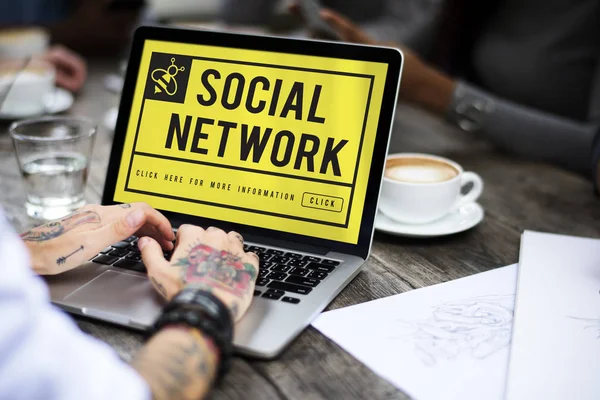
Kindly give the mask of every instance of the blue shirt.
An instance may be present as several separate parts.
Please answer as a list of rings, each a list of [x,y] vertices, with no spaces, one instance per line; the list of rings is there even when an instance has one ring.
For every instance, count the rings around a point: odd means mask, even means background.
[[[37,25],[55,22],[67,17],[74,1],[70,0],[5,0],[0,2],[0,27],[4,26],[25,25]]]

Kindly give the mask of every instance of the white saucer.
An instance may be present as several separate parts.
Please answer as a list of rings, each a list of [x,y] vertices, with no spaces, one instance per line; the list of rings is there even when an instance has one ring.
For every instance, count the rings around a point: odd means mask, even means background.
[[[105,128],[111,132],[115,130],[118,116],[118,109],[119,108],[116,107],[109,109],[105,114],[103,118],[103,124]]]
[[[116,94],[120,94],[122,90],[124,83],[124,77],[120,75],[116,74],[109,74],[104,77],[104,85],[107,90],[111,92]]]
[[[54,114],[66,111],[73,105],[74,99],[72,93],[65,89],[61,88],[55,88],[55,91],[44,96],[43,101],[45,105],[45,112],[42,114]],[[8,113],[0,112],[0,119],[5,120],[13,120],[37,116],[38,114],[16,112]]]
[[[468,230],[479,224],[484,219],[484,209],[477,203],[472,203],[464,206],[442,218],[431,223],[418,225],[400,223],[389,218],[378,211],[375,221],[375,229],[379,231],[398,236],[424,238],[442,236],[454,234]]]

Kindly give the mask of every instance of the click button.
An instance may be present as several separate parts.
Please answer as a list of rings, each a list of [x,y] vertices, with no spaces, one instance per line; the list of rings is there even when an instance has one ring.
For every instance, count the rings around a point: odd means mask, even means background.
[[[302,206],[309,208],[313,208],[328,211],[336,212],[338,213],[342,211],[343,207],[344,199],[339,197],[329,196],[320,194],[310,193],[303,193]]]

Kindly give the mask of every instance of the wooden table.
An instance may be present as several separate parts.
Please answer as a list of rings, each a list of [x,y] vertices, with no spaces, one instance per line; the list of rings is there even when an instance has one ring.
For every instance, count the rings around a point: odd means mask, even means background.
[[[483,141],[454,129],[421,111],[401,104],[397,113],[390,152],[407,151],[429,152],[449,157],[483,176],[486,186],[480,202],[486,210],[485,220],[477,227],[467,232],[444,238],[416,240],[376,234],[371,257],[367,261],[364,269],[334,301],[329,308],[339,308],[466,276],[516,262],[518,258],[520,235],[526,229],[594,237],[600,237],[600,200],[593,195],[590,182],[580,176],[546,165],[527,161],[497,152]],[[377,376],[315,330],[309,327],[276,361],[266,362],[237,358],[222,387],[212,393],[211,398],[242,399],[387,399],[406,398],[404,394]],[[25,215],[23,205],[25,197],[6,123],[0,134],[0,203],[17,230],[22,231],[33,224]],[[107,109],[117,104],[118,98],[104,89],[102,81],[106,73],[116,71],[117,63],[91,62],[91,80],[68,113],[89,116],[100,121]],[[81,329],[113,346],[128,361],[142,343],[140,335],[102,323],[78,319]],[[89,202],[100,202],[113,133],[101,127],[98,136],[86,195]]]

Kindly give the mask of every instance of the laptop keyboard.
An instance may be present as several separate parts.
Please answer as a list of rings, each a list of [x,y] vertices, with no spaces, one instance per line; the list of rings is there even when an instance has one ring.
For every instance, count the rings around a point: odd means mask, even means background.
[[[259,296],[272,300],[279,300],[296,305],[301,301],[301,297],[307,295],[342,263],[336,260],[290,252],[258,246],[245,245],[244,250],[256,253],[261,261],[254,296]]]
[[[119,268],[145,273],[147,272],[141,258],[141,254],[137,246],[138,237],[132,236],[132,237],[108,247],[101,251],[92,261],[96,263],[113,266]],[[171,254],[169,253],[164,253],[165,257],[169,259]]]
[[[260,266],[254,296],[259,296],[263,298],[293,304],[300,303],[302,296],[307,295],[342,263],[336,260],[252,245],[245,245],[243,250],[256,253],[260,259]],[[133,236],[125,240],[112,245],[101,251],[92,261],[101,264],[143,273],[147,271],[141,259],[141,254],[137,246],[137,237]],[[170,259],[172,252],[163,254],[166,259]]]

